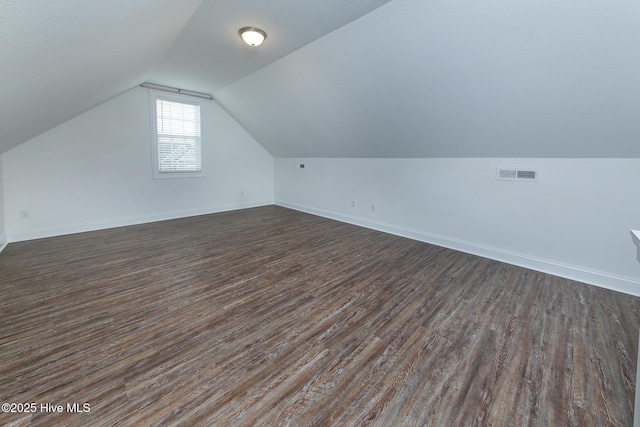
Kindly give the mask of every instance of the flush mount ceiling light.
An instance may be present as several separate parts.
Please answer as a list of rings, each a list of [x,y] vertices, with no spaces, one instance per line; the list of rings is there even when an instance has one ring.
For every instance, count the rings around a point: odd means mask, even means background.
[[[266,38],[266,33],[262,30],[258,28],[254,27],[244,27],[239,30],[239,34],[245,43],[251,46],[257,46],[261,45]]]

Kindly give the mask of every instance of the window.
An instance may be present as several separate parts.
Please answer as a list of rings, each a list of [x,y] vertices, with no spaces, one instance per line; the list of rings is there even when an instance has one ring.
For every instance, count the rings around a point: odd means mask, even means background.
[[[154,164],[154,178],[204,177],[202,165],[201,124],[200,115],[200,103],[190,97],[178,95],[160,93],[152,91],[151,94],[153,158]]]

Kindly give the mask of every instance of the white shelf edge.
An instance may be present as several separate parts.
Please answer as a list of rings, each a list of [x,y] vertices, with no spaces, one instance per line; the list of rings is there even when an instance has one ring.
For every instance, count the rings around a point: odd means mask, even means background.
[[[631,234],[633,243],[637,246],[638,250],[637,257],[638,262],[640,262],[640,230],[631,230]]]

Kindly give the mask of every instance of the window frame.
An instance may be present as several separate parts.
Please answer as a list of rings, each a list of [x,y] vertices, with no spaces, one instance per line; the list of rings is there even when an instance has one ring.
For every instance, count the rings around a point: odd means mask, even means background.
[[[190,96],[149,89],[150,106],[151,132],[152,164],[152,175],[153,179],[197,178],[201,178],[206,177],[205,168],[205,147],[203,141],[203,122],[202,118],[203,104],[199,99]],[[161,171],[159,167],[158,137],[157,128],[157,113],[156,104],[158,99],[167,101],[193,105],[197,105],[200,110],[200,171]]]

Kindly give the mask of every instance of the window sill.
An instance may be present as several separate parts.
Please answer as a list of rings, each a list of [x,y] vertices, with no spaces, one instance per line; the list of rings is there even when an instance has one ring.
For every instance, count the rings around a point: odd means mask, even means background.
[[[155,172],[153,175],[153,179],[163,180],[164,179],[172,179],[195,178],[204,178],[206,177],[205,173],[201,172],[194,172],[190,173],[190,172],[181,173],[177,172],[167,173]]]

